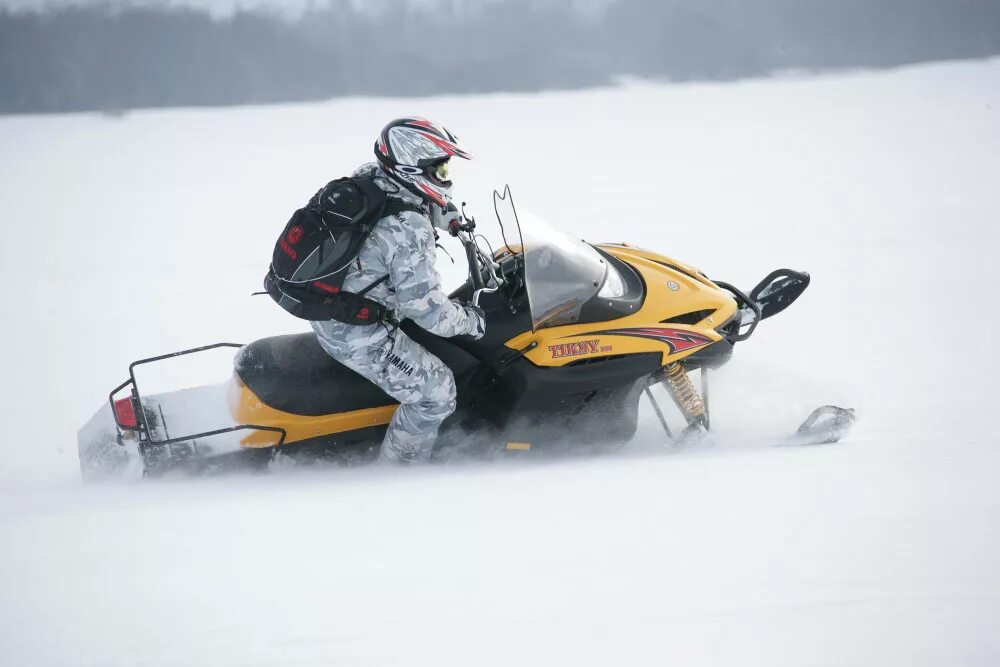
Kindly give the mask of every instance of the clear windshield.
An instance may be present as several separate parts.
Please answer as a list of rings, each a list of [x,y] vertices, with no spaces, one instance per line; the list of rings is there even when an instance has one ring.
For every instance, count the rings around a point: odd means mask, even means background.
[[[498,220],[505,230],[508,242],[512,245],[522,245],[524,253],[525,279],[534,330],[576,322],[583,305],[597,294],[605,284],[609,265],[591,245],[560,232],[543,220],[520,207],[516,207],[508,187],[503,194],[495,193],[495,208]]]

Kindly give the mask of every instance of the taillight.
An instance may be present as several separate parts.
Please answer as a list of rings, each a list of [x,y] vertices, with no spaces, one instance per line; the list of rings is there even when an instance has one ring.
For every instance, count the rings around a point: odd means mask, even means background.
[[[114,409],[116,420],[121,427],[134,429],[138,427],[138,422],[131,396],[114,402]]]

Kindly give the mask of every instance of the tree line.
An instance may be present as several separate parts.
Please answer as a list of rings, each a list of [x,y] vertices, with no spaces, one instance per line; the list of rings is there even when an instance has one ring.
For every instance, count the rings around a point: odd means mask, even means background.
[[[348,0],[335,0],[292,19],[263,11],[239,11],[227,18],[215,18],[203,10],[172,6],[66,6],[45,11],[0,11],[0,114],[97,110],[115,112],[144,107],[239,104],[323,99],[357,94],[400,96],[573,88],[604,84],[624,75],[671,80],[724,80],[763,76],[785,69],[881,68],[934,60],[983,57],[1000,53],[1000,2],[993,0],[760,0],[610,0],[590,11],[580,11],[571,0],[511,0],[487,3],[410,4],[404,0],[385,0],[361,10]]]

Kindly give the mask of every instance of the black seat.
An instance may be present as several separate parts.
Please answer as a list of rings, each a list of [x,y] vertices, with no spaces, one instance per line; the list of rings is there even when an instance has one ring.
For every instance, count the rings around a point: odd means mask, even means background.
[[[235,369],[242,381],[267,405],[281,411],[299,415],[316,416],[394,405],[396,401],[371,382],[331,358],[320,346],[313,334],[307,333],[272,337],[255,341],[242,349],[236,359]]]

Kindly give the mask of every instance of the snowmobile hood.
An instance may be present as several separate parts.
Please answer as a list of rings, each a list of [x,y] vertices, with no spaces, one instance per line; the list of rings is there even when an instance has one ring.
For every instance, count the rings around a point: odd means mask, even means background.
[[[595,296],[578,323],[525,332],[507,341],[506,346],[513,350],[526,350],[525,357],[538,366],[563,366],[626,354],[659,352],[664,365],[683,359],[726,338],[720,330],[735,319],[738,312],[737,302],[732,296],[695,269],[659,254],[618,245],[599,245],[598,249],[606,253],[618,273],[629,283],[631,274],[639,285],[640,299],[632,296],[636,288],[628,288],[623,296],[618,298]]]

